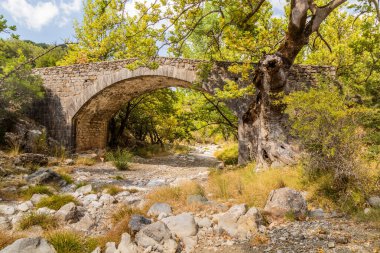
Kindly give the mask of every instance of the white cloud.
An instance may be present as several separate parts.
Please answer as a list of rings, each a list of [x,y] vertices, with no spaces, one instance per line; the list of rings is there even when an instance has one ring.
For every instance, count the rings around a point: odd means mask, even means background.
[[[55,3],[56,2],[37,2],[37,4],[33,5],[28,2],[28,0],[5,0],[0,5],[11,14],[13,19],[18,22],[25,24],[30,29],[36,30],[40,30],[44,26],[50,23],[55,17],[59,15],[59,9]]]
[[[64,13],[68,15],[72,13],[73,12],[79,12],[81,10],[82,0],[73,0],[70,2],[66,2],[61,0],[60,7]]]

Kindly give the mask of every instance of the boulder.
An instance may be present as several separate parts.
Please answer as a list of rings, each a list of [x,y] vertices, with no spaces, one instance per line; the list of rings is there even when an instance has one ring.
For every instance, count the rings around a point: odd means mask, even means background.
[[[86,206],[90,205],[93,201],[97,201],[98,200],[98,196],[95,194],[90,194],[85,196],[84,196],[82,200],[84,206]]]
[[[18,205],[17,208],[20,211],[25,212],[31,209],[32,207],[33,209],[33,203],[31,201],[27,201],[25,202],[24,202]]]
[[[200,228],[210,228],[212,225],[212,223],[210,219],[206,217],[202,218],[195,217],[195,220],[197,224]]]
[[[91,193],[93,189],[91,184],[87,185],[80,187],[78,189],[77,188],[75,192],[79,194],[80,195],[85,195]]]
[[[25,153],[20,155],[15,159],[14,164],[17,166],[25,166],[29,165],[46,166],[48,163],[48,158],[47,156],[42,154],[29,153]]]
[[[78,222],[83,215],[82,214],[78,209],[76,205],[72,202],[69,203],[63,206],[55,213],[55,217],[56,217],[64,221],[74,223],[74,222]]]
[[[96,223],[96,221],[87,213],[78,221],[80,222],[74,223],[72,224],[74,229],[81,231],[88,232]]]
[[[49,214],[47,215],[53,214],[57,211],[50,209],[46,207],[44,207],[37,209],[37,210],[36,212],[40,214]]]
[[[123,233],[121,237],[121,240],[118,246],[118,253],[137,253],[138,251],[137,245],[131,241],[131,238],[129,234],[127,233]]]
[[[153,179],[149,181],[146,186],[149,187],[156,187],[161,186],[166,184],[166,180],[164,179]]]
[[[38,238],[24,238],[16,240],[14,243],[1,250],[0,253],[56,253],[56,251],[53,246],[49,244],[46,240],[40,237],[36,237]]]
[[[101,249],[102,248],[98,247],[96,249],[91,252],[92,253],[101,253]]]
[[[315,218],[323,218],[325,217],[325,213],[324,213],[323,209],[322,209],[318,208],[320,209],[315,209],[310,211],[309,214],[310,217]]]
[[[157,216],[161,214],[162,213],[169,215],[172,214],[172,209],[170,205],[166,203],[156,203],[152,205],[148,211],[147,215],[150,216]]]
[[[197,244],[198,240],[197,236],[190,236],[182,238],[182,241],[185,247],[184,248],[184,252],[193,252]]]
[[[380,208],[380,197],[378,196],[371,196],[368,200],[369,205],[374,208]]]
[[[244,215],[247,211],[247,208],[245,204],[239,204],[241,205],[236,205],[231,207],[227,212],[218,217],[218,224],[219,228],[223,230],[231,236],[233,237],[237,236],[238,232],[238,225],[237,223],[240,217]]]
[[[257,232],[259,227],[263,224],[263,218],[260,213],[258,209],[254,207],[252,207],[243,215],[238,219],[237,224],[237,233],[235,236],[241,239],[244,239],[251,238],[252,235]]]
[[[99,199],[99,202],[103,204],[104,205],[110,205],[116,202],[115,198],[109,194],[102,194]]]
[[[128,224],[128,228],[134,233],[135,233],[141,230],[143,227],[152,223],[150,219],[145,218],[144,216],[138,215],[132,215],[130,220]]]
[[[301,193],[301,192],[286,187],[278,189],[272,190],[264,207],[264,211],[269,214],[269,218],[273,220],[279,218],[283,218],[286,214],[290,212],[294,214],[297,218],[303,216],[307,214],[307,205],[306,201]]]
[[[14,207],[10,205],[2,204],[0,204],[0,214],[7,215],[11,215],[15,214],[16,211]]]
[[[52,184],[57,184],[62,187],[66,185],[67,184],[66,182],[59,174],[52,170],[47,168],[41,168],[27,177],[26,180],[30,183],[31,183],[39,185],[44,184],[49,184],[54,183]]]
[[[168,227],[163,222],[159,221],[156,222],[148,225],[143,228],[136,234],[135,239],[138,245],[144,248],[150,247],[154,247],[159,249],[163,249],[162,245],[166,242],[171,239],[171,233]]]
[[[205,197],[201,195],[189,195],[187,198],[187,203],[190,204],[195,204],[193,203],[199,204],[203,204],[208,202],[208,199]]]
[[[193,236],[197,234],[198,228],[193,215],[189,213],[183,213],[178,215],[165,218],[162,219],[162,222],[164,222],[170,230],[172,232],[177,236],[180,238],[188,237],[189,236]]]

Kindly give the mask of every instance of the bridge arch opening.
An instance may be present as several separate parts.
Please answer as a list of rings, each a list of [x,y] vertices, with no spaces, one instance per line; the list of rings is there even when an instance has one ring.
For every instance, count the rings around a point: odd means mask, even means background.
[[[112,84],[101,90],[89,99],[78,111],[73,118],[73,139],[74,147],[77,152],[93,149],[105,149],[110,143],[110,122],[114,117],[128,102],[141,96],[161,89],[179,87],[194,90],[201,92],[208,93],[205,89],[194,86],[191,82],[181,79],[165,76],[146,75],[125,79]]]

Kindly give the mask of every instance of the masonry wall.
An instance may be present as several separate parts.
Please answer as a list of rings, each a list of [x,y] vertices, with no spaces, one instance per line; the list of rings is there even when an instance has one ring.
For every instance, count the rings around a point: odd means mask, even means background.
[[[68,147],[75,147],[78,124],[93,126],[88,128],[82,128],[82,131],[88,131],[94,141],[87,144],[86,148],[94,145],[99,148],[104,145],[104,131],[108,131],[105,126],[113,111],[103,111],[101,115],[108,115],[103,119],[97,112],[103,110],[108,101],[121,100],[117,103],[110,103],[109,107],[113,110],[122,103],[126,103],[130,98],[138,96],[147,91],[165,87],[178,86],[194,88],[193,83],[197,81],[197,68],[202,61],[185,59],[160,57],[156,59],[160,66],[156,71],[143,68],[132,71],[126,69],[126,65],[134,60],[126,60],[74,65],[61,67],[55,67],[35,69],[34,73],[42,77],[47,96],[36,108],[34,115],[36,119],[47,127],[50,135]],[[296,89],[315,84],[318,78],[319,74],[328,76],[335,75],[335,68],[328,66],[310,66],[294,65],[289,75],[288,84]],[[222,88],[225,78],[231,78],[240,82],[239,77],[228,72],[228,67],[232,63],[224,62],[219,62],[214,67],[208,83],[204,83],[199,88],[211,93],[217,88]],[[252,97],[246,97],[227,103],[238,116],[245,112],[248,107]],[[88,138],[82,135],[82,139]],[[97,129],[96,125],[102,126]]]

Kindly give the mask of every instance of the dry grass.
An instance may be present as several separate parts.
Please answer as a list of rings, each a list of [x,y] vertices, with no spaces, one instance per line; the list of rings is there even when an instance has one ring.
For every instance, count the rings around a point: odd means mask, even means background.
[[[11,234],[5,231],[0,231],[0,250],[11,244],[18,239],[24,237],[23,234],[18,233],[14,234]]]
[[[14,144],[16,145],[12,145],[14,146],[8,150],[7,155],[11,157],[15,157],[21,154],[22,153],[21,148],[19,144]]]
[[[52,216],[47,214],[37,213],[31,213],[22,217],[19,223],[19,227],[21,230],[25,230],[30,228],[31,227],[35,226],[39,226],[45,230],[49,229],[56,228],[58,227],[58,223],[56,219]]]
[[[175,213],[187,211],[194,211],[208,208],[200,203],[196,203],[188,204],[187,201],[187,197],[190,195],[200,195],[205,196],[205,192],[204,188],[195,182],[189,182],[183,184],[176,187],[170,187],[168,186],[160,187],[153,191],[149,193],[146,197],[147,203],[144,208],[145,211],[153,204],[157,202],[162,202],[167,203],[172,206],[173,210]]]
[[[60,174],[72,174],[74,171],[75,167],[70,166],[68,167],[64,166],[66,167],[59,167],[54,169],[55,171],[56,172]]]
[[[302,176],[301,168],[291,168],[271,169],[260,172],[254,172],[254,164],[251,164],[245,167],[232,170],[222,171],[223,172],[215,171],[210,173],[209,182],[206,188],[207,192],[212,194],[213,198],[223,201],[230,200],[237,203],[245,203],[250,206],[263,207],[271,190],[283,187],[288,187],[301,190],[302,186],[301,178]]]
[[[96,160],[94,158],[84,157],[79,157],[75,160],[75,164],[78,165],[92,166],[92,165],[96,164]]]
[[[48,186],[42,185],[37,185],[33,186],[30,186],[26,189],[20,192],[22,199],[27,200],[28,200],[35,194],[41,194],[52,195],[53,193],[52,189]]]
[[[250,243],[250,245],[253,246],[258,246],[268,244],[269,240],[269,239],[270,238],[265,235],[260,234],[256,234],[251,238]]]

